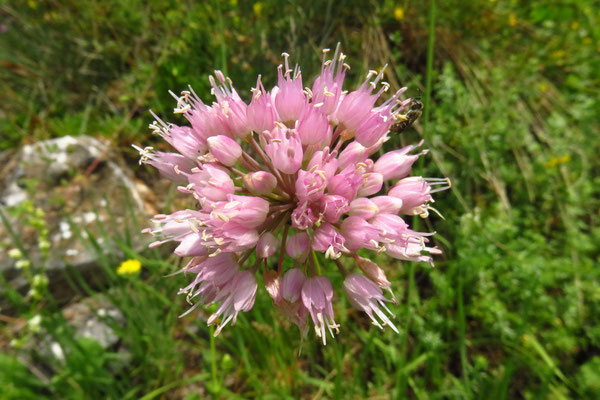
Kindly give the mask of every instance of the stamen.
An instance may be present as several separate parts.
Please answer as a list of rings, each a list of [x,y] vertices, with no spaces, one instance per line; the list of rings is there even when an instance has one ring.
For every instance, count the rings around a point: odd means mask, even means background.
[[[213,253],[209,254],[208,258],[209,257],[215,257],[223,251],[219,248],[217,248]]]

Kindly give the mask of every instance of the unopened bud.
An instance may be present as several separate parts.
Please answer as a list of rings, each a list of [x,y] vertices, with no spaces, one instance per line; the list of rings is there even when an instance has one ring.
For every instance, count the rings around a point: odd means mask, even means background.
[[[305,280],[304,274],[299,268],[294,268],[287,271],[283,277],[281,285],[281,294],[284,299],[291,303],[296,302],[300,298],[302,286]]]
[[[296,260],[300,261],[304,261],[308,254],[310,247],[310,238],[306,232],[299,232],[294,235],[288,238],[286,247],[286,251],[289,256]]]
[[[383,175],[379,173],[369,173],[367,177],[365,178],[365,182],[361,185],[358,191],[358,196],[369,196],[374,194],[380,191],[383,185]]]
[[[279,245],[277,238],[270,232],[266,232],[261,235],[258,241],[256,247],[256,254],[258,258],[266,258],[270,257],[274,254],[276,250]]]
[[[274,303],[278,304],[282,300],[280,287],[281,285],[281,278],[279,274],[275,271],[271,270],[267,270],[263,275],[263,282],[266,288]]]
[[[372,198],[371,197],[372,202],[377,205],[380,213],[389,214],[394,214],[394,215],[398,214],[403,205],[403,201],[399,198],[391,196],[377,196]]]
[[[239,144],[235,140],[223,135],[209,137],[207,140],[208,146],[212,155],[222,164],[228,166],[234,166],[242,154],[242,150]]]
[[[419,146],[411,145],[402,149],[386,153],[378,159],[374,166],[374,171],[382,174],[384,180],[391,180],[404,178],[410,174],[412,166],[419,156],[428,152],[425,150],[419,154],[407,154]]]
[[[357,216],[362,218],[366,220],[371,218],[378,213],[379,209],[375,203],[371,200],[363,197],[364,198],[358,198],[354,200],[350,203],[350,208],[349,215],[353,216]]]
[[[249,173],[244,176],[243,180],[246,187],[252,194],[257,195],[263,195],[271,193],[277,185],[277,181],[276,177],[272,174],[268,172],[264,171],[259,171],[257,172]]]

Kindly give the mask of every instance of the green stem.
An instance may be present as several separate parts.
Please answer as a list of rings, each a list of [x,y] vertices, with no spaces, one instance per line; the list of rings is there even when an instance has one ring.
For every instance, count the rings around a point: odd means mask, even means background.
[[[458,331],[459,350],[460,356],[461,366],[465,389],[470,396],[470,388],[468,374],[468,363],[466,347],[466,318],[464,309],[463,290],[464,285],[463,266],[458,266],[458,273],[457,306],[457,310],[459,322]]]
[[[216,351],[215,339],[214,334],[214,329],[215,331],[213,324],[210,327],[210,340],[211,362],[211,377],[213,385],[215,392],[219,384],[217,376]]]
[[[425,136],[426,131],[430,116],[430,109],[432,85],[433,65],[434,52],[435,32],[436,5],[435,0],[430,0],[428,36],[429,36],[427,53],[426,70],[426,83],[424,104],[423,132],[423,136]]]

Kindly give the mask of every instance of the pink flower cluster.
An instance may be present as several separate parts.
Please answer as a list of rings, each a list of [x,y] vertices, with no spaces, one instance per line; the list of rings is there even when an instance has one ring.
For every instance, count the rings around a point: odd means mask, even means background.
[[[204,104],[191,88],[177,97],[175,112],[189,120],[189,127],[163,122],[158,116],[150,128],[178,151],[174,153],[157,152],[150,148],[140,149],[142,162],[154,166],[166,177],[180,184],[179,191],[194,196],[197,208],[154,217],[155,228],[144,230],[157,237],[152,247],[176,241],[175,255],[191,258],[182,272],[194,275],[194,280],[181,291],[194,306],[219,304],[217,311],[208,318],[208,325],[218,323],[217,334],[230,322],[234,324],[240,311],[248,311],[253,306],[257,289],[256,273],[262,270],[263,282],[276,307],[306,334],[310,320],[325,345],[327,330],[331,335],[338,330],[332,304],[334,293],[331,283],[321,272],[316,253],[321,253],[345,274],[344,289],[351,304],[366,313],[377,327],[388,325],[397,332],[385,302],[395,301],[385,274],[376,264],[356,254],[361,249],[385,252],[395,259],[432,262],[431,255],[441,252],[427,245],[430,234],[412,231],[400,215],[428,215],[433,193],[450,186],[447,180],[409,176],[413,164],[426,150],[417,151],[421,143],[375,156],[387,140],[395,123],[406,119],[402,113],[412,101],[399,99],[406,88],[401,89],[377,106],[377,101],[390,86],[382,80],[383,72],[370,71],[358,89],[349,92],[342,89],[348,66],[338,48],[331,60],[325,50],[320,74],[310,87],[304,87],[300,68],[290,69],[287,54],[283,53],[284,63],[278,67],[278,84],[270,91],[266,91],[259,76],[249,104],[245,103],[233,87],[231,80],[218,71],[209,79],[217,102]],[[347,257],[363,272],[348,274],[339,257]],[[285,253],[293,260],[293,267],[283,271]],[[391,293],[392,301],[383,295],[382,288]]]

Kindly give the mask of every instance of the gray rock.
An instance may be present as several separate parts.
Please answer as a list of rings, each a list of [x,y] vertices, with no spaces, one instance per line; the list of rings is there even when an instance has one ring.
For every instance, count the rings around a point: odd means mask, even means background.
[[[119,251],[113,239],[125,237],[127,233],[132,239],[134,249],[140,250],[146,246],[148,238],[140,234],[138,224],[145,226],[148,216],[157,212],[152,206],[151,191],[140,181],[134,179],[121,160],[111,152],[108,144],[87,136],[73,137],[68,136],[24,146],[20,151],[11,154],[3,153],[0,166],[0,210],[9,220],[10,228],[22,243],[33,266],[45,270],[48,276],[51,290],[61,300],[69,299],[72,293],[64,280],[64,272],[69,265],[84,275],[98,276],[98,252],[93,248],[90,236],[96,239],[102,253]],[[0,222],[0,271],[13,287],[24,293],[28,290],[28,282],[15,266],[15,261],[8,257],[8,251],[16,246],[6,226]],[[51,249],[46,258],[39,248],[39,229],[25,222],[28,215],[15,216],[17,211],[25,209],[28,204],[43,210]],[[132,214],[137,217],[137,223],[132,219]],[[4,297],[0,292],[0,299]]]
[[[118,355],[106,366],[117,373],[131,361],[131,355],[121,342],[113,327],[124,326],[126,322],[122,313],[110,302],[106,296],[99,294],[68,305],[63,308],[62,312],[66,322],[74,331],[73,338],[78,339],[86,338],[96,341],[102,349]],[[72,349],[63,347],[56,339],[42,329],[27,341],[24,346],[17,351],[15,355],[34,375],[44,382],[49,382],[57,368],[61,368]],[[7,326],[9,331],[16,335],[18,331],[26,328],[22,322]]]
[[[63,314],[68,323],[76,330],[75,338],[87,338],[95,340],[101,345],[103,349],[108,349],[116,345],[119,340],[118,337],[107,321],[124,326],[125,320],[121,312],[109,302],[106,297],[99,295],[94,297],[86,298],[80,302],[69,305],[63,309]]]

